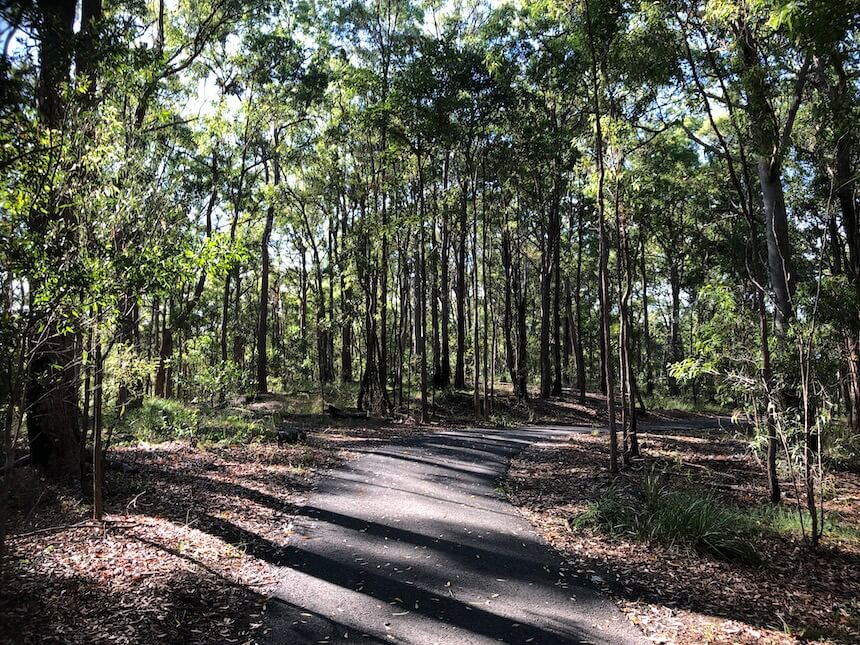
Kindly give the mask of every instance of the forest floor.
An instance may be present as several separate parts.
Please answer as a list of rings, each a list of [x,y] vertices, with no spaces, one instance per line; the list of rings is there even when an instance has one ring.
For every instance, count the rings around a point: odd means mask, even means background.
[[[0,587],[0,643],[240,643],[257,641],[264,606],[275,584],[274,566],[249,549],[250,536],[285,546],[292,533],[292,518],[321,472],[355,456],[353,450],[386,443],[416,431],[415,425],[369,420],[332,420],[320,415],[300,415],[290,421],[309,432],[307,442],[279,447],[272,436],[244,444],[198,445],[192,440],[129,444],[110,449],[106,479],[106,523],[99,528],[88,522],[92,504],[80,500],[79,492],[46,484],[30,468],[18,468],[13,475],[11,531],[4,582]],[[277,397],[244,406],[257,415],[273,414],[282,408]]]
[[[277,566],[256,548],[280,549],[296,539],[294,519],[324,472],[374,448],[402,438],[468,424],[472,402],[469,393],[455,393],[438,402],[439,422],[420,427],[402,410],[395,420],[336,420],[313,414],[293,415],[289,399],[277,396],[241,404],[245,412],[271,423],[306,428],[307,442],[278,447],[271,432],[213,443],[191,439],[150,442],[131,440],[110,450],[106,486],[107,522],[97,527],[87,521],[92,507],[75,492],[46,484],[28,467],[13,473],[11,533],[0,596],[0,643],[255,643],[264,633],[264,609],[278,583]],[[858,602],[854,586],[860,574],[860,476],[840,471],[828,483],[828,512],[840,516],[840,526],[855,528],[826,535],[823,549],[811,555],[796,536],[770,532],[761,536],[757,547],[765,557],[763,566],[750,568],[706,558],[679,547],[647,544],[630,537],[570,529],[570,521],[613,486],[635,489],[651,467],[666,471],[678,487],[710,487],[740,507],[759,508],[765,481],[744,440],[720,431],[692,429],[689,414],[661,413],[643,437],[644,458],[612,482],[605,470],[605,408],[596,396],[582,405],[563,399],[538,402],[528,409],[511,406],[501,391],[492,421],[500,427],[538,423],[579,426],[569,441],[533,445],[515,459],[500,487],[574,568],[613,595],[628,616],[655,642],[794,642],[801,636],[831,635],[835,642],[858,642]]]
[[[641,436],[643,457],[614,477],[607,472],[608,450],[605,434],[585,431],[571,434],[567,443],[533,444],[512,461],[504,485],[510,498],[549,542],[568,558],[580,574],[587,575],[613,597],[652,642],[685,644],[702,643],[733,643],[860,642],[860,598],[856,582],[860,577],[860,473],[843,471],[831,473],[825,485],[828,520],[821,548],[814,553],[803,544],[796,520],[791,521],[796,502],[792,485],[784,481],[785,498],[781,511],[768,510],[766,479],[742,435],[717,428],[696,428],[699,423],[683,414],[663,413],[644,426]],[[641,505],[643,480],[657,472],[665,492],[682,490],[698,499],[711,495],[752,517],[781,518],[782,522],[763,522],[753,541],[762,561],[757,565],[735,564],[700,554],[688,547],[638,539],[634,531],[620,530],[608,533],[581,525],[576,519],[612,492]]]

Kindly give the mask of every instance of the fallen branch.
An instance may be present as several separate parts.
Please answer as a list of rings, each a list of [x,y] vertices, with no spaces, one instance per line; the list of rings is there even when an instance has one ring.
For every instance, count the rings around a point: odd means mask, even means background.
[[[369,415],[367,411],[363,410],[343,410],[331,404],[329,404],[326,408],[327,413],[333,418],[352,419],[367,419]]]
[[[99,528],[103,529],[112,528],[130,528],[136,526],[138,522],[131,522],[127,520],[103,520],[101,521],[87,520],[78,523],[44,528],[28,532],[8,535],[8,539],[11,541],[42,534],[87,528]]]
[[[4,473],[8,470],[13,470],[18,467],[29,464],[31,458],[30,453],[14,460],[11,464],[0,469],[0,473]]]

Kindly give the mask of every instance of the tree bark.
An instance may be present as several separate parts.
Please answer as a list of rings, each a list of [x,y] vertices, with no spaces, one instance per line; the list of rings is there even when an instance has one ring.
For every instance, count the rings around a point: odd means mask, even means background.
[[[583,258],[583,234],[584,224],[583,220],[584,210],[583,195],[580,195],[577,210],[578,221],[577,226],[577,254],[574,295],[576,326],[574,337],[575,341],[574,348],[576,363],[576,388],[578,392],[580,403],[584,403],[586,394],[586,375],[583,345],[583,333],[581,299],[581,282]]]
[[[257,331],[257,394],[264,394],[268,392],[267,338],[268,328],[269,292],[269,272],[270,268],[269,245],[273,226],[274,214],[274,206],[267,207],[265,223],[261,241],[261,274],[259,298],[259,305]]]
[[[53,316],[37,306],[37,295],[43,287],[38,278],[30,277],[30,314],[34,324],[30,327],[41,330],[34,339],[26,390],[27,424],[31,463],[53,480],[81,481],[80,449],[80,413],[78,403],[78,376],[75,334],[61,332]],[[37,93],[38,113],[42,126],[53,131],[62,129],[65,110],[62,97],[62,85],[69,80],[72,58],[76,1],[42,1],[38,3],[40,22],[39,74]],[[59,203],[60,194],[51,188],[47,198],[49,202],[44,210],[34,210],[28,222],[30,230],[37,236],[44,236],[50,222],[61,222],[70,229],[58,243],[62,248],[50,249],[48,253],[62,255],[72,250],[65,248],[76,240],[71,213]]]
[[[603,154],[603,142],[599,96],[598,66],[592,24],[590,14],[589,0],[585,0],[585,11],[591,62],[591,79],[595,125],[595,150],[597,159],[598,175],[599,261],[599,285],[601,328],[605,354],[604,363],[604,381],[606,385],[606,399],[608,412],[610,455],[609,470],[613,473],[618,472],[618,448],[615,413],[615,382],[611,343],[610,308],[608,264],[609,242],[605,224],[604,199],[605,168]]]
[[[459,223],[456,277],[457,340],[454,384],[455,388],[465,388],[465,362],[466,340],[466,280],[465,275],[467,226],[468,188],[467,179],[463,179],[461,186],[462,193],[461,200],[461,207]]]
[[[451,315],[450,298],[451,293],[449,276],[450,266],[450,260],[449,256],[451,233],[447,207],[443,206],[442,211],[442,216],[440,248],[441,252],[440,268],[441,318],[441,369],[436,380],[437,387],[448,387],[451,382],[450,347],[450,319]],[[443,165],[443,195],[448,189],[449,155],[446,153]]]
[[[640,239],[641,253],[640,257],[641,265],[642,291],[643,327],[643,339],[645,354],[645,365],[646,393],[649,397],[653,395],[654,385],[652,357],[652,347],[650,329],[648,301],[648,284],[646,268],[645,243],[645,233],[644,228],[640,231]]]

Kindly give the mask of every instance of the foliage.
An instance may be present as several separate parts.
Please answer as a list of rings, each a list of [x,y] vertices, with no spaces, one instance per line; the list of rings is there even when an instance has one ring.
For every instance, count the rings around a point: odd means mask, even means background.
[[[145,442],[152,443],[180,440],[191,440],[203,446],[213,444],[222,445],[245,444],[273,437],[275,418],[256,418],[242,409],[229,409],[209,408],[161,398],[146,398],[140,407],[129,410],[124,419],[118,422],[116,436],[123,443]]]
[[[610,488],[598,501],[591,504],[587,511],[570,520],[571,528],[593,527],[606,532],[632,535],[640,539],[693,549],[702,554],[737,563],[753,565],[760,561],[760,556],[754,545],[754,525],[743,512],[724,503],[714,493],[706,492],[673,490],[667,485],[660,474],[652,471],[643,481],[639,495],[632,499],[616,488]]]
[[[118,438],[136,441],[157,442],[179,439],[190,439],[196,436],[200,422],[200,413],[197,408],[174,400],[155,398],[147,398],[139,408],[129,411],[117,432]]]

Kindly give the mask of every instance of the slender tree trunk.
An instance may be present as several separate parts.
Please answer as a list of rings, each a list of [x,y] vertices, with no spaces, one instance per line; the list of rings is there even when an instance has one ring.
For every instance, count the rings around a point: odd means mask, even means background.
[[[437,227],[436,214],[439,202],[434,198],[434,214],[431,224],[431,250],[430,255],[432,259],[431,266],[431,304],[430,308],[432,333],[433,387],[441,386],[442,361],[439,312],[440,296],[440,291],[438,278],[439,250],[437,235]],[[425,276],[425,289],[427,268],[426,263],[423,268]],[[436,192],[436,186],[434,182],[434,197]]]
[[[441,249],[440,285],[441,297],[441,370],[436,383],[438,387],[446,387],[450,385],[451,381],[450,348],[450,319],[451,315],[450,298],[451,293],[449,276],[450,264],[449,254],[451,233],[450,228],[448,209],[443,205],[442,212]],[[449,154],[446,154],[443,166],[443,194],[447,194],[448,188]]]
[[[387,395],[388,381],[388,275],[389,268],[388,263],[389,246],[388,239],[388,223],[387,196],[384,190],[382,196],[382,236],[379,274],[380,278],[380,294],[378,303],[380,315],[379,341],[380,351],[378,370],[380,387],[382,392],[382,400],[384,407],[388,408],[388,399]],[[383,185],[385,182],[385,174],[383,171],[382,176]],[[383,149],[385,149],[385,138],[383,134]]]
[[[308,277],[306,253],[306,248],[303,241],[297,241],[297,250],[300,257],[299,290],[299,317],[301,352],[307,352],[307,332],[308,310]]]
[[[672,363],[680,361],[682,357],[683,353],[680,336],[680,275],[678,265],[674,259],[670,259],[669,271],[670,277],[671,303],[670,336],[670,359]],[[670,394],[676,397],[679,393],[679,389],[677,381],[673,376],[667,373],[667,380]],[[672,249],[666,249],[666,258],[671,258]]]
[[[479,320],[480,313],[479,302],[479,294],[478,257],[477,253],[478,239],[477,189],[477,171],[476,169],[472,197],[472,209],[473,213],[472,222],[472,259],[474,324],[473,335],[474,381],[473,403],[475,418],[483,418],[483,412],[480,385],[481,376],[480,361],[480,351]]]
[[[599,101],[599,88],[597,59],[590,13],[589,0],[585,0],[585,10],[591,61],[591,78],[595,124],[595,143],[598,171],[598,183],[599,253],[599,286],[601,327],[605,353],[604,368],[604,376],[608,414],[610,449],[610,472],[614,473],[618,472],[618,448],[615,412],[615,382],[611,343],[609,280],[608,263],[609,242],[605,224],[604,201],[604,193],[605,171],[603,155],[603,139],[601,125],[601,113]]]
[[[561,396],[562,392],[561,326],[560,311],[561,278],[560,265],[560,211],[556,215],[555,234],[553,249],[553,330],[553,363],[555,368],[551,394],[555,396]]]
[[[586,374],[583,347],[583,333],[581,299],[581,282],[583,258],[583,234],[584,224],[583,220],[584,208],[583,200],[584,196],[580,195],[577,210],[578,221],[577,226],[577,253],[574,296],[576,323],[576,327],[574,351],[576,360],[576,388],[579,394],[580,403],[585,403],[586,387]]]
[[[514,296],[516,305],[517,347],[516,356],[516,375],[515,390],[519,402],[525,403],[528,399],[528,351],[526,315],[528,294],[528,278],[527,265],[524,260],[521,248],[521,244],[517,244],[517,259],[514,269],[513,281],[515,286]],[[518,207],[518,230],[521,230],[522,222],[522,213]]]
[[[760,291],[757,295],[757,302],[760,325],[760,337],[762,356],[762,378],[768,400],[767,413],[767,446],[766,467],[770,501],[775,504],[780,501],[781,493],[777,467],[777,459],[779,447],[776,424],[776,395],[773,389],[773,380],[769,339],[769,327],[765,302],[765,294]]]
[[[103,466],[104,452],[102,440],[103,430],[103,371],[104,365],[102,349],[100,322],[97,318],[94,335],[95,347],[94,370],[93,434],[93,518],[99,522],[103,516]]]
[[[514,358],[515,352],[512,335],[512,325],[513,321],[512,308],[512,293],[513,289],[510,233],[510,229],[506,226],[502,231],[501,244],[501,258],[505,279],[503,321],[503,326],[505,341],[505,349],[506,367],[510,375],[511,383],[515,384],[516,378]]]
[[[261,240],[261,273],[257,332],[257,394],[264,394],[268,392],[267,338],[268,331],[269,289],[269,272],[270,268],[269,245],[273,226],[274,214],[274,207],[270,205],[267,209],[265,224]]]
[[[641,263],[642,293],[643,324],[645,359],[646,393],[649,397],[653,395],[654,385],[652,355],[652,344],[651,340],[648,301],[648,284],[646,268],[645,241],[645,232],[643,227],[640,232],[640,242],[641,252],[640,259]]]
[[[457,281],[456,298],[457,320],[457,347],[454,383],[455,388],[465,388],[465,362],[466,340],[466,279],[465,275],[467,226],[468,188],[468,179],[464,179],[461,186],[462,193],[459,225],[456,275]]]
[[[418,287],[415,315],[416,321],[416,339],[420,360],[421,398],[421,423],[428,423],[430,419],[428,401],[428,380],[426,334],[426,268],[425,245],[425,228],[426,212],[424,174],[422,163],[421,146],[421,140],[419,136],[417,158],[418,176],[419,218],[419,232],[416,274]]]
[[[482,231],[481,268],[483,299],[482,303],[483,341],[483,346],[482,350],[484,379],[483,384],[483,410],[484,416],[488,416],[492,413],[489,395],[490,381],[489,346],[488,342],[489,318],[488,311],[491,294],[491,280],[488,269],[488,256],[489,248],[487,232],[487,204],[486,181],[486,159],[484,158],[481,165],[482,171]]]
[[[233,281],[235,285],[233,293],[233,319],[237,322],[241,320],[242,298],[241,284],[242,280],[241,270],[241,266],[237,265],[234,269]],[[237,330],[233,335],[233,362],[240,370],[244,370],[245,364],[245,352],[244,335]]]
[[[759,176],[763,199],[765,215],[768,267],[776,304],[776,324],[777,332],[780,336],[784,335],[793,315],[792,295],[794,290],[794,274],[792,268],[792,258],[788,233],[788,222],[782,182],[779,168],[774,168],[770,159],[760,159],[758,163]]]
[[[550,339],[551,331],[552,300],[551,295],[553,268],[552,260],[554,251],[552,233],[554,213],[549,214],[549,222],[544,221],[542,225],[545,231],[541,233],[541,265],[540,288],[540,326],[539,349],[540,379],[540,397],[545,398],[551,395],[552,389],[552,372]]]

